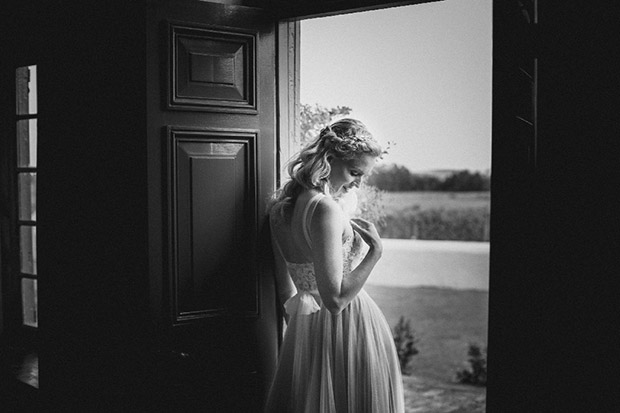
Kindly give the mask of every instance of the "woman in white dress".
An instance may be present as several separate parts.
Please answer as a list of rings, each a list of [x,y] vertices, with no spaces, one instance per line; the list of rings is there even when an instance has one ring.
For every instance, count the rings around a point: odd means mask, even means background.
[[[362,178],[370,173],[377,159],[382,153],[381,147],[361,122],[353,119],[341,119],[324,128],[318,137],[295,157],[288,166],[290,180],[276,194],[270,209],[270,221],[276,268],[276,278],[279,297],[284,306],[287,326],[279,356],[277,371],[268,396],[266,411],[282,413],[381,413],[404,412],[402,377],[390,327],[376,304],[362,288],[382,253],[382,243],[374,225],[364,219],[351,219],[336,200],[361,183]]]

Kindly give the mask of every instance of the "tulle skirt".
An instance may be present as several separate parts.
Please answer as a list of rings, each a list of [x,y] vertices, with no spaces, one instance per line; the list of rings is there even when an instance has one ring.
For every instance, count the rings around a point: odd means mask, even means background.
[[[280,351],[277,371],[267,400],[266,413],[381,413],[404,412],[403,386],[399,363],[390,327],[381,311],[365,291],[361,290],[351,304],[338,315],[333,315],[308,292],[300,293],[287,302],[287,312],[291,315]]]

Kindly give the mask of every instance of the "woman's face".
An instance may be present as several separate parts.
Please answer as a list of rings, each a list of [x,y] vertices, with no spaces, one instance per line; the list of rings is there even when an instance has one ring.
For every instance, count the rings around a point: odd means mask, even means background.
[[[329,162],[331,167],[331,171],[329,177],[329,181],[334,193],[346,192],[353,187],[359,187],[361,183],[362,177],[369,175],[373,168],[376,162],[376,157],[368,154],[362,154],[361,156],[348,160],[339,159],[334,157]]]

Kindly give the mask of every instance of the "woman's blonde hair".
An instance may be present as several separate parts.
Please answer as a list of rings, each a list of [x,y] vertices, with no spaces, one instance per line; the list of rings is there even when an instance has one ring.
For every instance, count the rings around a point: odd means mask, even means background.
[[[288,162],[287,169],[290,179],[282,188],[275,192],[270,204],[270,208],[279,209],[282,214],[294,205],[297,197],[303,190],[313,189],[326,193],[329,184],[328,180],[331,170],[329,159],[334,158],[345,160],[350,160],[365,154],[377,157],[382,155],[382,147],[374,138],[363,123],[355,119],[346,118],[338,120],[323,128],[317,138],[305,147]]]

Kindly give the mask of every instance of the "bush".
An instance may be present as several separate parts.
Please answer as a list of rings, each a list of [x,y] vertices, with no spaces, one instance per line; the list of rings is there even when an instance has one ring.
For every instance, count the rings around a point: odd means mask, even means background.
[[[383,199],[384,192],[375,187],[362,182],[357,192],[358,202],[358,210],[356,215],[373,223],[379,228],[381,225],[385,225],[385,219],[386,215],[385,208],[385,203]]]
[[[405,320],[404,316],[401,316],[398,323],[394,328],[393,335],[396,348],[399,359],[402,375],[411,375],[411,369],[409,365],[412,357],[419,353],[419,352],[415,345],[418,341],[414,336],[414,332],[411,328],[409,319]]]
[[[480,346],[470,343],[468,352],[470,369],[465,369],[457,372],[456,377],[457,381],[464,384],[469,384],[482,386],[486,386],[487,378],[486,353],[486,347],[483,352]]]

